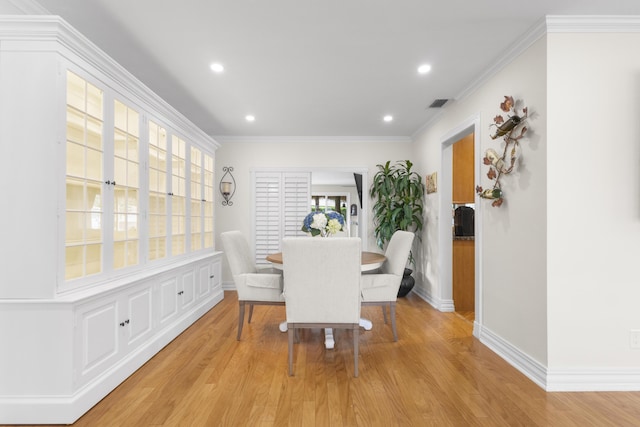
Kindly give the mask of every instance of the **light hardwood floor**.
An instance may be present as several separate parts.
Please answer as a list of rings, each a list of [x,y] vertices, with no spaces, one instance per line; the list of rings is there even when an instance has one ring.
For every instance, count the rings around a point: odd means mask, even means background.
[[[225,292],[225,299],[158,354],[74,424],[78,426],[428,426],[640,426],[640,393],[547,393],[513,368],[473,337],[471,323],[455,313],[439,313],[415,295],[399,299],[397,310],[399,341],[393,342],[390,325],[384,325],[380,307],[363,307],[363,315],[374,321],[373,331],[360,330],[360,377],[353,378],[353,355],[351,331],[336,330],[336,349],[326,350],[323,345],[323,333],[319,330],[301,331],[300,341],[295,348],[295,377],[288,377],[287,334],[278,331],[278,323],[285,318],[284,306],[256,306],[251,325],[245,325],[241,341],[236,341],[237,301],[235,292]]]

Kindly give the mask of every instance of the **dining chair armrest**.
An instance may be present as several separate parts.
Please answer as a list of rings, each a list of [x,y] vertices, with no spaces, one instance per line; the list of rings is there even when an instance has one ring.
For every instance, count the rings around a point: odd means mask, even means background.
[[[250,287],[264,288],[275,289],[283,289],[283,276],[280,274],[269,274],[253,273],[255,274],[250,274],[242,275],[245,276],[245,284]]]
[[[361,274],[361,288],[364,289],[368,288],[385,287],[389,286],[393,287],[398,285],[401,279],[402,278],[392,274]]]

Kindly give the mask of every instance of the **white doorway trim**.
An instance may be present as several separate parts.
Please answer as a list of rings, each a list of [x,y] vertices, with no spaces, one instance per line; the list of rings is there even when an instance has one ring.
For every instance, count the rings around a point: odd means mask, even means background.
[[[474,153],[475,171],[474,182],[480,182],[480,141],[481,137],[480,122],[480,113],[465,120],[458,126],[449,131],[440,139],[441,149],[441,167],[439,215],[439,224],[440,282],[438,299],[440,311],[455,311],[453,298],[452,281],[452,172],[453,144],[469,134],[474,132]],[[475,315],[473,335],[479,338],[479,330],[483,323],[482,302],[482,255],[481,251],[482,233],[482,204],[478,203],[479,199],[476,194],[475,201],[475,273]]]

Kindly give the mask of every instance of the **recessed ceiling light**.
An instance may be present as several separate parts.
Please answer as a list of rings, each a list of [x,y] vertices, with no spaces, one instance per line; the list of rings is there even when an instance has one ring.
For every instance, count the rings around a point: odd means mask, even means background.
[[[218,63],[212,63],[210,66],[211,70],[217,73],[221,73],[224,71],[224,67],[222,64]]]
[[[383,118],[384,121],[387,122],[391,122],[393,119],[394,118],[390,115],[385,115]]]
[[[420,74],[424,74],[428,73],[431,69],[431,66],[427,64],[423,64],[418,67],[418,73]]]
[[[245,117],[246,121],[251,122],[255,121],[255,116],[251,115],[248,115]]]

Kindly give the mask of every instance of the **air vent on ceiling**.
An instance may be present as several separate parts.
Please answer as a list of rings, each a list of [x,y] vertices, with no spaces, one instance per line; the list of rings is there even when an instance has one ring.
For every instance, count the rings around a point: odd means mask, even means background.
[[[448,99],[435,99],[428,108],[440,108],[446,103],[450,100]]]

